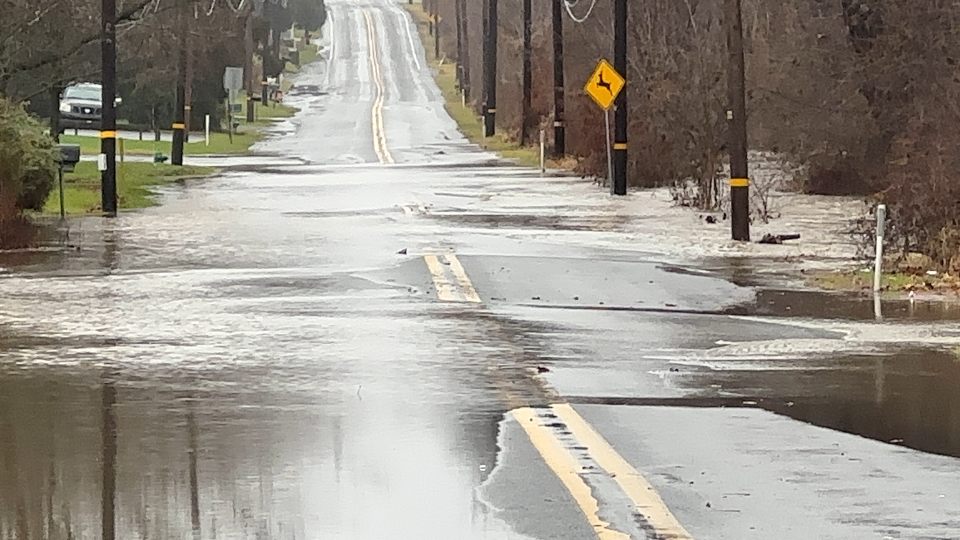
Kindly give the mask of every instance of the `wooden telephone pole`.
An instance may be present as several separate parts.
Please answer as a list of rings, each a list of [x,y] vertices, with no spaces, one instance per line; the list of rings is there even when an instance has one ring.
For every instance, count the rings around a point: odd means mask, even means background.
[[[563,0],[553,0],[552,7],[553,68],[554,82],[554,141],[553,154],[555,158],[562,158],[565,154],[565,98],[563,16]]]
[[[498,0],[484,0],[485,11],[484,26],[484,129],[485,137],[491,137],[496,134],[497,84],[497,54],[498,32]]]
[[[725,19],[728,35],[729,62],[728,73],[729,108],[727,115],[729,126],[731,213],[732,238],[737,241],[750,241],[749,204],[749,173],[748,169],[745,76],[745,66],[742,21],[741,0],[725,0]]]
[[[524,147],[527,143],[527,133],[532,107],[532,10],[531,0],[523,0],[523,24],[522,83],[522,104],[520,138],[520,145]]]
[[[615,103],[615,119],[613,153],[613,191],[615,195],[627,195],[627,176],[628,156],[627,152],[628,128],[628,111],[627,92],[625,90],[620,92]],[[614,68],[626,78],[627,70],[627,29],[628,9],[627,0],[616,0],[614,16],[615,39],[614,54]]]
[[[118,208],[116,178],[116,145],[117,141],[116,124],[116,83],[117,79],[116,66],[116,0],[102,0],[101,50],[102,62],[101,125],[100,129],[101,147],[100,165],[101,177],[101,208],[106,215],[116,215]]]

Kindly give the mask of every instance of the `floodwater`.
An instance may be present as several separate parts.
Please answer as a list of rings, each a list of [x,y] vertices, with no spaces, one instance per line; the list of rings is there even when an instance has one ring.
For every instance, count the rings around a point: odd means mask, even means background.
[[[45,248],[0,254],[0,540],[134,538],[326,539],[443,538],[470,540],[572,537],[562,521],[581,518],[576,509],[549,515],[563,501],[564,488],[534,476],[546,467],[532,448],[512,448],[515,489],[505,482],[492,502],[478,495],[507,451],[502,425],[509,410],[559,400],[543,374],[563,370],[554,351],[566,351],[565,363],[615,371],[609,379],[578,378],[600,404],[634,370],[661,386],[630,386],[622,403],[656,404],[649,396],[670,391],[673,406],[757,406],[806,422],[935,453],[960,456],[960,363],[952,351],[960,342],[956,309],[921,303],[874,303],[861,297],[755,287],[769,249],[782,259],[804,248],[731,245],[725,229],[703,229],[695,214],[679,212],[661,190],[612,201],[604,191],[575,178],[552,178],[492,163],[494,158],[468,145],[449,117],[400,4],[331,0],[326,40],[336,35],[332,64],[308,67],[302,75],[303,90],[287,97],[303,111],[277,128],[261,156],[196,161],[226,166],[217,178],[186,182],[164,191],[159,207],[110,219],[84,218],[50,229]],[[458,254],[483,303],[441,303],[422,254]],[[815,219],[798,219],[795,211],[788,224],[825,250],[828,265],[847,252]],[[370,126],[373,89],[369,49],[379,39],[385,88],[384,126]],[[851,203],[817,198],[815,207],[842,227]],[[371,129],[388,142],[397,166],[378,165]],[[727,269],[706,274],[696,268],[709,255],[718,255]],[[506,516],[518,516],[547,517],[519,525]]]

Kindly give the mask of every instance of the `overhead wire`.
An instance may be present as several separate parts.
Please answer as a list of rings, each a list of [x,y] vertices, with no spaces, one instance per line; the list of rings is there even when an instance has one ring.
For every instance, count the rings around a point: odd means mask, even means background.
[[[238,6],[234,6],[232,0],[225,0],[225,2],[230,9],[235,13],[239,13],[242,10],[246,3],[246,0],[241,0]]]
[[[592,14],[599,0],[592,0],[592,2],[586,13],[582,16],[577,16],[572,10],[580,3],[580,0],[564,0],[564,6],[568,14],[573,21],[578,24],[586,22]]]

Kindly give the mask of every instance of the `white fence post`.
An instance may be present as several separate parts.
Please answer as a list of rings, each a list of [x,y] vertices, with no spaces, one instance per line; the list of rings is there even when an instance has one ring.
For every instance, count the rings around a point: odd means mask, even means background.
[[[539,132],[540,156],[540,164],[541,174],[545,174],[546,157],[545,136],[545,131],[541,128]]]
[[[886,205],[882,204],[877,206],[876,215],[877,220],[876,231],[876,244],[875,257],[874,280],[874,292],[880,292],[881,288],[881,284],[883,260],[883,253],[884,233],[887,209]]]

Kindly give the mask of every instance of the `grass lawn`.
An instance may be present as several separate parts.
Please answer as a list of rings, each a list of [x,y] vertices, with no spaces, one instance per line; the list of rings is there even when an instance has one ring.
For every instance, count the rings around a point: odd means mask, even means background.
[[[211,133],[210,146],[204,144],[202,135],[191,134],[191,142],[185,145],[185,155],[226,154],[234,155],[247,153],[252,145],[262,138],[262,134],[257,130],[245,128],[241,124],[241,133],[234,134],[232,143],[227,133]],[[155,142],[151,140],[123,139],[123,151],[125,155],[152,155],[158,151],[167,156],[171,155],[171,142],[167,141]],[[67,135],[61,135],[61,144],[76,144],[80,145],[82,155],[96,155],[100,153],[100,139],[96,137]],[[118,160],[120,152],[118,146]]]
[[[415,20],[429,63],[433,69],[435,79],[445,99],[447,111],[459,126],[461,132],[471,141],[486,149],[523,166],[539,167],[539,145],[521,147],[516,140],[501,132],[490,138],[484,138],[482,118],[475,110],[468,105],[464,106],[456,79],[456,64],[451,62],[442,62],[434,56],[433,38],[429,34],[429,17],[422,4],[419,2],[414,4],[404,4]],[[570,160],[559,162],[548,160],[548,168],[572,168],[576,164]]]
[[[245,94],[239,94],[234,104],[242,105],[242,109],[239,113],[235,113],[235,119],[240,122],[240,129],[243,131],[245,126],[251,126],[260,127],[272,124],[274,120],[289,118],[295,115],[298,111],[296,108],[288,105],[274,103],[265,107],[259,100],[254,102],[255,121],[251,123],[246,122],[246,116],[247,98]]]
[[[172,183],[187,177],[201,177],[214,173],[216,169],[208,167],[157,165],[150,163],[135,163],[129,162],[122,165],[118,164],[118,196],[121,210],[137,209],[153,206],[155,202],[153,187]],[[75,173],[65,173],[64,180],[65,209],[67,213],[72,215],[94,213],[100,211],[100,174],[94,162],[82,162],[77,165]],[[43,209],[44,214],[59,214],[59,190],[56,184]]]
[[[885,291],[894,292],[922,291],[926,290],[953,291],[957,290],[956,278],[951,278],[943,275],[931,276],[892,272],[881,275],[881,285]],[[811,280],[814,285],[826,290],[847,291],[872,290],[873,286],[873,271],[844,271],[842,272],[823,272],[813,275]]]

